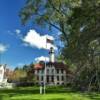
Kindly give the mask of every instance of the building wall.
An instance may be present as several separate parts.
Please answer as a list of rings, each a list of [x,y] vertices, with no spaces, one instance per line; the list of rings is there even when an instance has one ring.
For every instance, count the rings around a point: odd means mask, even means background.
[[[46,84],[51,84],[56,85],[59,84],[57,85],[66,84],[66,71],[60,68],[61,69],[55,69],[55,67],[53,66],[46,66]],[[45,70],[43,69],[39,70],[35,70],[35,76],[37,77],[38,83],[39,84],[43,83],[44,81],[44,77],[45,79],[44,74]]]

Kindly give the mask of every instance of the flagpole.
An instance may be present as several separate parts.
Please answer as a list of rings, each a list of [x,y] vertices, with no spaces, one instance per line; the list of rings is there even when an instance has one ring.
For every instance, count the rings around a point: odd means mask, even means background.
[[[45,57],[45,63],[44,76],[44,95],[46,92],[46,55]],[[46,50],[47,48],[47,36],[46,38]]]
[[[46,74],[47,76],[46,65],[46,55],[45,58],[45,62],[44,75],[44,95],[46,92],[46,85],[47,78]],[[52,43],[52,40],[48,39],[46,35],[46,50],[47,48],[47,43]]]

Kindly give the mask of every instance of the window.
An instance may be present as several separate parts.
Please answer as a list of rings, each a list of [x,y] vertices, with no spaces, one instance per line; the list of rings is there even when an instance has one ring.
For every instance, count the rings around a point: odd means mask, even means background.
[[[48,74],[46,79],[47,83],[49,82],[49,78]]]
[[[43,76],[41,76],[41,81],[43,81]]]
[[[44,70],[41,70],[41,74],[45,73],[44,72]]]
[[[54,82],[54,76],[52,76],[51,79],[52,82]]]
[[[37,70],[37,74],[41,74],[41,70]]]
[[[64,83],[61,84],[64,85]]]
[[[54,73],[54,69],[52,69],[52,75]]]
[[[47,69],[47,73],[49,73],[49,69]]]
[[[57,76],[57,81],[59,81],[59,76]]]
[[[57,69],[57,73],[59,73],[59,69]]]
[[[56,84],[59,85],[59,83]]]
[[[37,70],[38,75],[39,74],[39,70]]]
[[[62,75],[64,71],[62,68],[61,71]]]
[[[62,76],[62,81],[64,81],[64,76]]]

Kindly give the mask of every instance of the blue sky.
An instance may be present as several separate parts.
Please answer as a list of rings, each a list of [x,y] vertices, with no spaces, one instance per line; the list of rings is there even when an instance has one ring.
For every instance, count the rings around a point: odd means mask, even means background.
[[[7,65],[11,67],[9,68],[14,68],[19,65],[28,64],[32,62],[34,62],[37,57],[46,56],[48,56],[48,51],[41,47],[38,47],[36,43],[34,45],[34,39],[31,41],[27,39],[30,39],[31,34],[30,33],[33,32],[33,37],[34,35],[34,34],[38,37],[45,37],[46,33],[47,34],[56,38],[55,36],[58,34],[58,31],[56,30],[51,31],[51,33],[48,29],[44,28],[41,28],[40,26],[33,24],[29,23],[25,26],[22,26],[21,23],[20,19],[18,15],[20,10],[24,5],[25,4],[25,0],[1,0],[0,3],[0,51],[1,49],[0,58],[0,63],[5,64],[9,64]],[[31,32],[30,31],[31,29]]]

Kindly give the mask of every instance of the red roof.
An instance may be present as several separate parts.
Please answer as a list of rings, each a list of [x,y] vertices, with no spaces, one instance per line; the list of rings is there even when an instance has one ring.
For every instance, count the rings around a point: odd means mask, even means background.
[[[47,65],[52,65],[56,68],[60,69],[64,69],[68,68],[67,65],[66,65],[62,62],[57,62],[51,63],[53,62],[48,62]]]
[[[34,69],[42,69],[43,67],[41,64],[37,63],[36,65],[35,63]]]
[[[51,65],[58,69],[67,69],[68,67],[68,66],[61,62],[57,62],[51,63],[53,62],[49,62],[45,64],[48,66],[50,66]],[[37,63],[36,65],[35,63],[34,69],[40,69],[44,68],[45,65],[44,64],[46,63],[42,64]]]
[[[46,63],[47,66],[53,66],[57,69],[62,69],[66,70],[67,73],[72,74],[72,73],[69,69],[67,65],[62,62],[57,62],[51,63],[53,62],[50,62]],[[39,70],[44,68],[45,66],[45,63],[40,64],[42,63],[37,63],[36,65],[35,63],[34,70]]]

